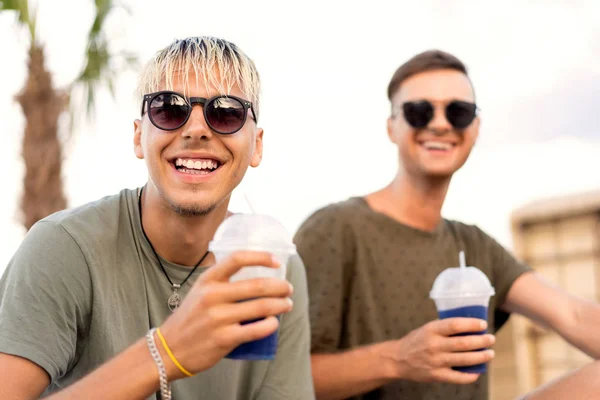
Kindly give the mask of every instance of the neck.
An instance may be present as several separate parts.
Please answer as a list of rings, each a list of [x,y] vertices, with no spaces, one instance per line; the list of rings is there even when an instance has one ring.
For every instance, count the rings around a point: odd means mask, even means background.
[[[380,191],[367,196],[367,200],[371,207],[377,211],[381,212],[406,225],[425,231],[434,231],[441,221],[441,211],[450,183],[450,178],[435,180],[426,180],[421,177],[414,177],[401,170],[391,183]]]
[[[176,264],[193,267],[204,256],[208,249],[208,243],[213,237],[216,230],[227,215],[229,197],[207,215],[197,216],[183,216],[176,212],[162,200],[160,195],[155,188],[147,184],[143,189],[141,203],[141,223],[147,237],[158,255],[168,261]],[[207,259],[202,264],[207,264]]]

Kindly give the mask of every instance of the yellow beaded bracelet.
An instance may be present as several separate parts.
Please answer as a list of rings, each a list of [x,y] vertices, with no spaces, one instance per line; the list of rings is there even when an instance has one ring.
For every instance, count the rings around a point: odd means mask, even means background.
[[[163,346],[169,357],[182,373],[189,377],[193,376],[193,374],[191,373],[182,366],[175,357],[174,355],[167,344],[165,339],[162,334],[159,328],[158,329],[157,327],[156,332]]]

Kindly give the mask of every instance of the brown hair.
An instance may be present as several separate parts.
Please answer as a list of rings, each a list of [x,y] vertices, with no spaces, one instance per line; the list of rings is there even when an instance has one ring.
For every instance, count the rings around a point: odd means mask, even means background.
[[[395,72],[388,86],[388,97],[391,102],[393,95],[397,92],[400,87],[401,83],[410,77],[419,73],[435,70],[448,69],[455,70],[463,73],[468,76],[467,69],[463,62],[453,55],[449,53],[439,50],[429,50],[414,56],[399,67]]]

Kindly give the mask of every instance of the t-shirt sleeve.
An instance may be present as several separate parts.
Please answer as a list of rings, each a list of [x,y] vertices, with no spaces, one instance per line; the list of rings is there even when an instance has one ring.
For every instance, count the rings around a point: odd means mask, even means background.
[[[346,238],[343,226],[343,217],[331,206],[318,211],[306,220],[299,229],[294,238],[298,251],[306,266],[309,298],[309,308],[311,327],[311,353],[330,353],[340,350],[344,310],[349,272],[352,267],[353,251],[350,241]]]
[[[531,271],[530,267],[516,259],[512,254],[491,237],[479,229],[485,248],[490,257],[492,265],[492,277],[495,290],[495,298],[497,306],[495,313],[495,331],[499,330],[508,319],[510,314],[502,309],[502,305],[505,303],[507,295],[512,285],[516,280],[520,276],[524,273]]]
[[[78,245],[59,223],[47,221],[42,221],[34,225],[9,263],[0,281],[0,352],[25,358],[37,364],[45,370],[53,381],[63,376],[76,362],[77,338],[85,336],[86,320],[91,306],[91,283],[86,261]]]
[[[305,269],[300,256],[293,256],[288,263],[287,277],[294,287],[292,298],[294,303],[293,310],[281,317],[281,323],[278,341],[278,347],[275,360],[271,362],[256,400],[277,400],[281,399],[300,400],[314,400],[314,390],[312,380],[310,356],[310,331],[308,311],[308,300]]]

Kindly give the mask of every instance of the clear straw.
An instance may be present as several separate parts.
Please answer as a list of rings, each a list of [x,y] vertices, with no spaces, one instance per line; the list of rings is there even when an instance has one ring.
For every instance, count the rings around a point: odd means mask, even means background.
[[[257,214],[256,210],[253,205],[248,196],[247,193],[244,193],[243,195],[247,204],[249,207],[252,213],[253,214]]]
[[[460,251],[459,254],[459,264],[461,269],[462,269],[466,268],[466,264],[465,255],[464,251]]]

